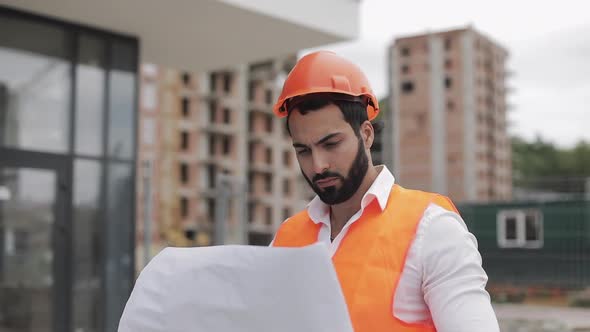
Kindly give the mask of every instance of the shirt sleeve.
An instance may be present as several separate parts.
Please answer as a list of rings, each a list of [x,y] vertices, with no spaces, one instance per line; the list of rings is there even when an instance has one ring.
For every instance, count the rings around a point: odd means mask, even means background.
[[[477,239],[468,231],[464,222],[458,214],[446,210],[435,205],[434,212],[424,216],[423,222],[429,223],[425,231],[420,253],[422,265],[422,287],[424,298],[438,332],[499,332],[498,322],[492,307],[489,295],[485,288],[488,278],[482,267],[482,260],[477,248]]]

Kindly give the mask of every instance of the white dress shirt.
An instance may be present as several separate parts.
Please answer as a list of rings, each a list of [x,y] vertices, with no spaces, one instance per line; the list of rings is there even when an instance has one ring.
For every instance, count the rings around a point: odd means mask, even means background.
[[[463,219],[456,213],[450,212],[435,204],[429,204],[419,223],[416,236],[409,250],[395,295],[392,313],[399,319],[408,323],[433,322],[439,332],[460,332],[464,331],[499,332],[499,327],[486,290],[487,276],[481,265],[482,261],[478,251],[476,238],[468,231]],[[328,246],[332,256],[336,253],[350,226],[359,219],[365,208],[376,198],[381,209],[385,209],[391,189],[396,180],[386,166],[378,166],[382,167],[376,179],[361,200],[361,209],[349,219],[339,234],[331,242],[330,208],[316,196],[308,205],[308,214],[313,222],[322,224],[317,240],[323,242]]]

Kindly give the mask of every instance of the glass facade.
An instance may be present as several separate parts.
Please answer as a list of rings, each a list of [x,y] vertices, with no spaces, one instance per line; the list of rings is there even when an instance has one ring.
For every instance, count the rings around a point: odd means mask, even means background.
[[[75,25],[17,11],[0,6],[0,331],[74,331],[78,332],[115,331],[134,279],[134,200],[136,148],[138,45],[137,39]]]
[[[53,317],[51,307],[57,294],[54,290],[54,276],[52,272],[53,264],[51,230],[55,224],[55,216],[51,208],[56,202],[56,191],[37,191],[36,187],[55,188],[56,176],[52,171],[20,167],[5,167],[0,167],[0,183],[9,193],[0,208],[0,222],[2,222],[3,254],[0,272],[2,281],[0,293],[2,316],[2,331],[6,328],[18,331],[51,331]]]
[[[76,154],[97,157],[101,155],[103,151],[103,123],[106,91],[105,90],[106,73],[105,62],[106,55],[105,50],[106,46],[104,41],[95,36],[85,34],[80,36],[78,46],[78,61],[76,65],[76,97],[75,150]]]
[[[15,17],[2,15],[0,23],[0,104],[2,109],[0,121],[0,145],[8,147],[47,152],[66,153],[68,149],[69,126],[68,122],[71,98],[71,71],[72,63],[68,59],[68,40],[66,30],[58,27],[37,22],[26,21]]]

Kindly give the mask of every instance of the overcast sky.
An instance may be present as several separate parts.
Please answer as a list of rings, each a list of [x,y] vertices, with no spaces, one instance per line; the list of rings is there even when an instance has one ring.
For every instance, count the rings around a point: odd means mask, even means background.
[[[534,138],[537,134],[562,146],[571,146],[581,139],[590,140],[590,2],[581,0],[541,1],[524,1],[510,0],[481,1],[455,0],[438,1],[415,0],[411,1],[363,0],[361,4],[361,18],[360,37],[355,41],[322,47],[335,51],[356,63],[366,72],[379,98],[388,95],[386,83],[386,49],[395,37],[460,27],[472,24],[474,28],[506,47],[510,53],[508,68],[513,74],[508,80],[508,85],[512,90],[508,97],[508,103],[513,106],[509,112],[510,132],[526,138]]]

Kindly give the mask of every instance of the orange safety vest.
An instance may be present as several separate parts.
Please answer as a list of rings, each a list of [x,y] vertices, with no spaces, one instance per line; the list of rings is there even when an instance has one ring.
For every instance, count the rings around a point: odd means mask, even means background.
[[[451,200],[444,196],[420,191],[405,189],[398,185],[393,185],[385,210],[381,211],[376,198],[366,207],[360,219],[351,226],[332,259],[344,294],[352,324],[355,332],[366,332],[393,331],[398,332],[437,331],[432,324],[414,323],[406,323],[393,316],[393,302],[398,283],[404,266],[407,253],[415,236],[418,224],[424,212],[430,203],[434,203],[450,211],[458,212]],[[315,224],[305,210],[295,215],[282,224],[277,233],[273,245],[277,247],[300,247],[316,243],[321,224]]]

